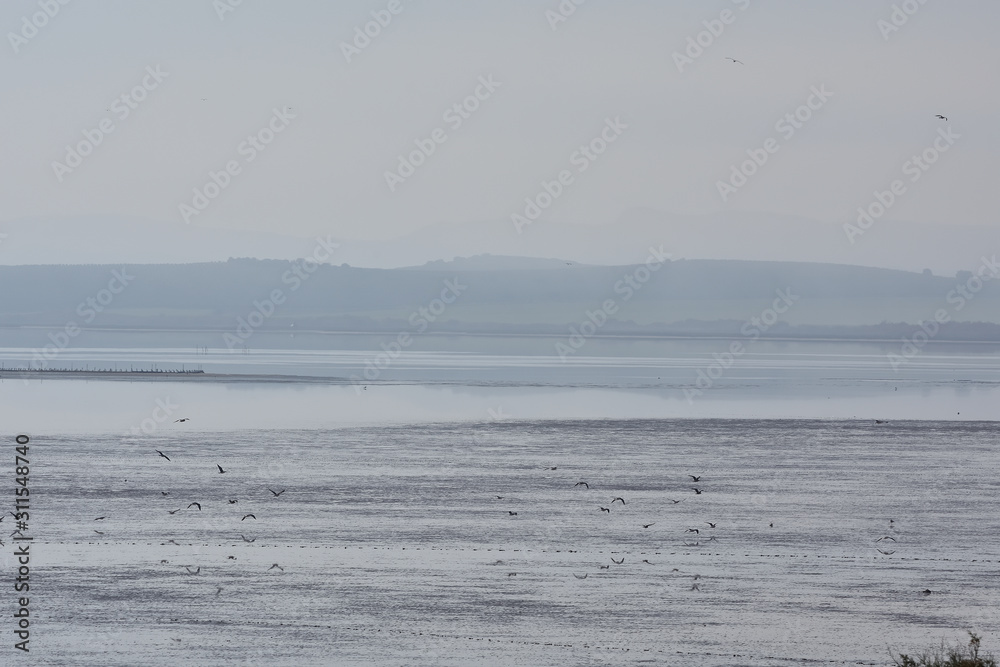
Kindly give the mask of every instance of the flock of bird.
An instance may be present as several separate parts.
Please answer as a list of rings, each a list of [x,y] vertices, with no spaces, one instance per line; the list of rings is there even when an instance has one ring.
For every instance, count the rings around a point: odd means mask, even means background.
[[[189,510],[193,508],[199,512],[204,510],[200,501],[192,501],[185,507],[166,511],[168,515],[175,515],[183,510]],[[189,565],[183,565],[184,568],[189,575],[198,575],[201,571],[201,566],[194,568]],[[164,459],[168,462],[173,462],[170,456],[161,450],[154,449],[157,456]],[[287,489],[277,491],[269,487],[265,487],[271,493],[273,498],[279,498]],[[242,515],[240,522],[250,519],[256,521],[256,516],[253,512]],[[256,537],[250,538],[240,533],[240,537],[244,543],[252,543],[256,542]],[[284,572],[284,568],[277,563],[273,563],[266,571],[277,569]],[[229,472],[220,465],[216,464],[218,474],[225,474]],[[227,503],[232,505],[240,503],[238,498],[229,498]],[[178,419],[173,423],[183,423],[191,420],[187,417]],[[98,516],[93,521],[106,521],[108,516]],[[164,543],[180,546],[175,540],[169,539]],[[94,529],[93,533],[104,536],[105,532]],[[171,494],[166,491],[160,491],[162,497],[167,497]],[[236,556],[229,555],[226,560],[236,560]],[[223,587],[218,587],[216,597],[221,593]],[[160,564],[169,564],[168,560],[161,560]]]

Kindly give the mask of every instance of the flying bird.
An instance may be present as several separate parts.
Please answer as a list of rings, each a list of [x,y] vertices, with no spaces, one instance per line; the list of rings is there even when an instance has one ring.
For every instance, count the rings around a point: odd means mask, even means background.
[[[589,489],[589,485],[588,483],[584,481],[580,481],[574,485],[574,488],[582,485]]]
[[[508,511],[508,514],[512,516],[517,516],[518,512]]]
[[[896,541],[893,537],[889,536],[885,536],[880,538],[875,542],[880,542],[884,540],[890,540],[894,542],[896,542]]]
[[[236,504],[238,503],[238,499],[229,499],[228,502],[230,504]]]
[[[179,546],[180,546],[179,543],[178,543],[172,539],[168,540],[167,543],[173,544]]]
[[[513,573],[508,573],[508,575],[506,576],[511,577],[516,576],[516,573],[515,573],[511,572]]]
[[[643,559],[642,562],[648,564],[652,564],[651,562],[646,559]]]
[[[600,569],[605,570],[603,569],[608,569],[611,567],[607,565],[602,565],[601,564]]]
[[[504,497],[502,496],[496,496],[497,499],[504,499]]]
[[[163,496],[167,496],[170,494],[167,492],[162,492],[161,490],[161,495]]]
[[[932,593],[933,592],[929,589],[924,589],[924,590],[920,592],[925,595],[931,595]]]
[[[625,502],[623,498],[619,497],[615,497],[611,502],[612,505],[615,501],[621,501],[624,506],[625,504]]]
[[[218,469],[220,474],[227,472],[221,467],[222,466],[217,464]]]
[[[163,453],[162,451],[158,450],[153,450],[157,452],[159,456],[164,458],[169,461],[170,461],[170,458]]]
[[[690,528],[685,531],[686,532],[693,532],[697,534],[701,534],[700,533],[699,529],[691,528]]]
[[[256,538],[250,539],[246,538],[243,534],[240,535],[244,542],[251,543],[255,542]]]
[[[241,520],[242,521],[248,518],[252,518],[255,520],[257,519],[254,514],[246,514],[248,515],[244,515]]]
[[[100,517],[98,517],[93,520],[98,521],[106,519],[106,517],[104,516]]]
[[[172,515],[180,511],[181,508],[176,509],[178,510],[168,511],[168,514]]]
[[[275,563],[267,570],[269,571],[276,568],[284,572],[284,568],[279,565],[280,564]]]
[[[677,500],[668,498],[673,504],[677,504],[683,501],[680,500]]]
[[[554,467],[549,467],[546,469],[551,470],[557,470],[557,467],[553,466]]]
[[[705,523],[711,527],[709,528],[716,528],[717,524],[718,523],[706,522]]]
[[[100,531],[95,530],[93,531],[99,535],[104,535],[104,533]]]
[[[725,59],[730,61],[734,63],[735,64],[739,64],[743,65],[746,64],[737,59],[730,57],[726,57]]]
[[[228,559],[237,560],[237,557],[229,554]]]
[[[216,597],[218,597],[219,596],[223,589],[220,585],[218,588],[217,586]]]
[[[280,496],[282,494],[287,490],[285,489],[281,490],[283,491],[277,492],[274,491],[268,487],[268,490],[276,497]]]
[[[697,495],[699,495],[703,493],[703,491],[697,488],[693,487],[692,488],[696,494]]]
[[[602,506],[600,508],[601,511],[605,512],[610,513],[610,509]]]
[[[185,568],[189,574],[195,575],[199,573],[200,571],[200,565],[195,571],[191,571],[189,566],[185,566]]]
[[[948,119],[946,116],[939,114],[938,113],[935,117],[943,120],[948,121]]]
[[[174,424],[175,423],[182,423],[190,420],[190,418],[182,418],[175,420]]]
[[[891,555],[895,553],[895,550],[891,551],[884,551],[880,549],[877,549],[881,554],[886,555]]]
[[[691,589],[689,590],[694,591],[699,591],[700,593],[700,589],[697,583],[693,583]]]
[[[625,558],[623,556],[621,559],[616,561],[613,557],[611,559],[613,563],[617,564],[621,564],[624,562]]]
[[[197,506],[200,512],[202,508],[199,502],[191,502],[193,503],[189,504],[188,508],[190,508],[193,506]]]
[[[687,476],[691,477],[693,482],[699,482],[701,478],[701,476],[697,476],[691,475],[690,474]]]
[[[574,577],[575,577],[578,579],[586,579],[588,575],[586,573],[581,576],[574,573]]]
[[[644,524],[642,526],[645,530],[653,525],[655,525],[655,521],[654,523]]]

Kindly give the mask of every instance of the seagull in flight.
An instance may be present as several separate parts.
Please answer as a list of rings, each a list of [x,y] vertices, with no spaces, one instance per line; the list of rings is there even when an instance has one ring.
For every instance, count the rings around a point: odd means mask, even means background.
[[[881,554],[886,555],[891,555],[895,553],[895,550],[889,551],[884,551],[880,549],[877,549]]]
[[[188,508],[190,508],[193,506],[197,506],[200,512],[202,508],[199,502],[191,502],[193,503],[189,504]]]
[[[227,472],[221,467],[222,466],[217,464],[218,469],[220,474]]]
[[[693,487],[692,486],[692,490],[694,490],[697,496],[703,493],[703,491],[697,488]]]
[[[223,589],[221,586],[218,586],[217,589],[215,596],[218,597],[221,593]]]
[[[252,518],[255,520],[257,519],[255,515],[253,514],[247,514],[242,517],[241,521],[245,520],[248,518]]]
[[[718,523],[709,522],[705,522],[706,524],[710,526],[710,528],[716,528],[717,524]]]
[[[182,418],[175,420],[174,424],[175,423],[182,423],[190,420],[190,418]]]
[[[613,557],[611,559],[613,563],[617,564],[621,564],[624,562],[625,558],[623,557],[619,560],[616,561]]]
[[[251,543],[255,542],[257,538],[249,539],[244,536],[245,535],[240,534],[240,535],[244,542]]]
[[[884,540],[890,540],[894,542],[896,542],[896,541],[893,537],[889,536],[885,536],[880,538],[875,542],[880,542]]]
[[[104,533],[100,531],[95,530],[93,531],[99,535],[104,535]]]
[[[574,577],[575,577],[578,579],[586,579],[588,575],[586,573],[581,576],[574,573]]]
[[[685,531],[686,532],[693,532],[697,534],[701,534],[700,533],[699,529],[694,528],[690,528]]]
[[[230,504],[236,504],[238,503],[238,499],[229,499],[228,502]]]
[[[169,461],[170,461],[170,458],[163,453],[162,451],[158,450],[153,450],[157,452],[159,456],[164,458]]]
[[[701,476],[697,476],[691,475],[690,474],[687,476],[691,477],[693,482],[699,482],[701,478]]]
[[[518,514],[517,512],[509,511],[508,510],[508,514],[512,516],[517,516]]]
[[[282,494],[287,490],[285,489],[281,490],[283,491],[277,492],[274,491],[268,487],[268,490],[276,497],[280,496]]]
[[[605,512],[610,513],[610,509],[602,506],[600,508],[601,511]]]
[[[200,565],[195,571],[191,571],[189,566],[185,566],[185,568],[189,574],[193,575],[197,575],[200,571]]]
[[[178,510],[168,511],[168,514],[172,515],[175,514],[180,511],[181,508],[176,509]]]
[[[726,57],[725,59],[730,61],[734,63],[735,64],[739,64],[743,65],[746,64],[737,59],[730,57]]]
[[[645,529],[647,529],[653,525],[655,525],[655,521],[654,523],[644,524],[641,526]]]
[[[619,497],[615,497],[611,502],[612,505],[615,501],[621,501],[624,506],[626,504],[623,498]]]
[[[683,501],[680,500],[677,500],[668,498],[673,504],[677,504]]]
[[[284,568],[279,565],[280,564],[275,563],[267,570],[269,571],[276,568],[284,572]]]
[[[938,113],[935,117],[943,120],[948,121],[948,119],[946,116],[939,114]]]
[[[574,488],[582,485],[589,489],[589,485],[588,483],[584,481],[580,481],[574,485]]]
[[[106,516],[101,516],[103,517],[98,517],[93,520],[98,521],[106,519]]]

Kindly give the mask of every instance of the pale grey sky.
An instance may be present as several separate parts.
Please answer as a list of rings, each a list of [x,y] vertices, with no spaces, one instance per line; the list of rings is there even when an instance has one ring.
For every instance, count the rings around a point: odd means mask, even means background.
[[[1000,48],[996,39],[1000,5],[994,0],[837,0],[587,1],[577,7],[571,0],[400,0],[400,12],[347,62],[342,46],[391,1],[246,0],[224,13],[218,9],[232,0],[78,0],[6,0],[0,7],[3,138],[0,223],[33,217],[117,216],[184,224],[181,204],[195,205],[193,192],[232,161],[238,171],[203,211],[188,216],[191,225],[386,240],[441,222],[507,221],[565,169],[572,178],[539,221],[609,225],[637,207],[678,215],[772,213],[830,222],[849,222],[896,178],[906,185],[884,220],[998,226],[994,188],[997,178]],[[725,203],[717,184],[771,137],[778,149]],[[384,174],[437,129],[442,142],[416,171],[391,191]],[[904,172],[906,160],[930,147],[946,128],[958,136],[915,183]],[[815,88],[832,93],[790,137],[775,122],[805,103]],[[67,163],[66,147],[96,136],[103,124],[114,129],[71,171],[52,164]],[[618,118],[613,142],[593,162],[573,154]],[[478,91],[482,98],[460,123],[445,111]],[[280,130],[262,151],[240,144],[270,125]],[[705,48],[680,69],[674,60],[700,32]],[[897,30],[886,33],[895,5],[915,10]],[[46,6],[59,10],[36,31],[25,25]],[[552,22],[561,5],[576,7],[566,21]],[[142,102],[112,102],[136,88]]]

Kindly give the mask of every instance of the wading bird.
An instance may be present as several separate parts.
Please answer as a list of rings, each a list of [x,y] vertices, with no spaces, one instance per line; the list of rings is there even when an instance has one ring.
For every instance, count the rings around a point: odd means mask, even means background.
[[[170,461],[170,458],[163,453],[162,451],[158,450],[153,450],[157,452],[159,456],[164,458],[169,461]]]

